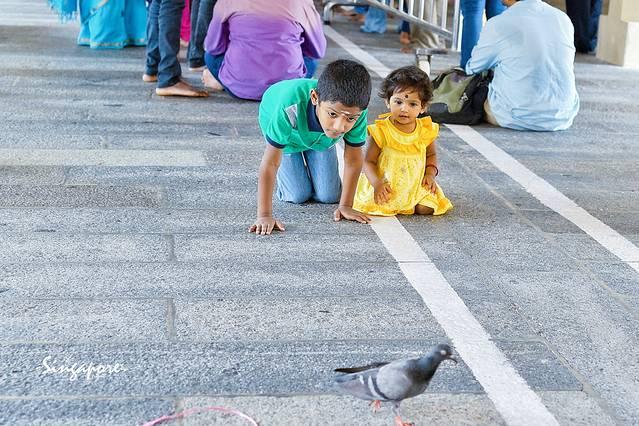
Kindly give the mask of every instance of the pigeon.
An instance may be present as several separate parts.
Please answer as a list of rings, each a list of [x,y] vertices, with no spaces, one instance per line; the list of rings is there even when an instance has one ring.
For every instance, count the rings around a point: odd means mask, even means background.
[[[370,401],[374,411],[379,410],[382,402],[391,402],[393,414],[395,415],[395,426],[411,426],[413,423],[404,423],[401,418],[400,405],[403,400],[419,395],[425,391],[441,362],[448,359],[457,363],[450,346],[446,344],[440,344],[433,348],[429,354],[421,358],[403,359],[390,362],[380,362],[360,367],[334,369],[338,373],[343,373],[335,377],[336,388],[342,393],[349,394],[358,398]]]

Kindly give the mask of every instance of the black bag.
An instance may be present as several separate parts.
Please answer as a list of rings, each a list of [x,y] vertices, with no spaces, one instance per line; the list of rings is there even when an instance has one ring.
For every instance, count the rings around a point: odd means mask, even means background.
[[[434,122],[440,123],[472,125],[481,122],[484,112],[484,103],[487,98],[489,84],[492,79],[492,70],[484,71],[478,74],[468,75],[460,68],[455,67],[443,72],[433,80],[433,98],[426,114],[430,116]]]

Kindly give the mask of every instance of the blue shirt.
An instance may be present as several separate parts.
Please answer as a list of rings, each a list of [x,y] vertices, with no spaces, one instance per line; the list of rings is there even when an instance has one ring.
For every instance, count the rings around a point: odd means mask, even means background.
[[[488,20],[466,66],[466,74],[473,74],[493,68],[495,76],[489,87],[488,100],[491,109],[499,126],[521,130],[555,131],[569,128],[579,109],[579,99],[576,89],[573,64],[575,53],[572,24],[566,14],[540,0],[520,0],[501,14]]]

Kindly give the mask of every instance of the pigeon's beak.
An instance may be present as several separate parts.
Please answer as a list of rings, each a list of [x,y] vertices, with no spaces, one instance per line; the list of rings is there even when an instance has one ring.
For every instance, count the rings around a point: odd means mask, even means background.
[[[454,355],[451,355],[446,358],[452,361],[456,364],[458,364],[458,360],[457,359]]]

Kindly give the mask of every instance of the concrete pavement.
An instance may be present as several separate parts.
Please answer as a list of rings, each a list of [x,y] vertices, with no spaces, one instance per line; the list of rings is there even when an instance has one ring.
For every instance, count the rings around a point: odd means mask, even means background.
[[[137,425],[171,412],[197,406],[220,405],[239,409],[265,425],[392,424],[389,409],[372,416],[365,402],[335,395],[330,386],[333,368],[424,353],[431,345],[451,340],[370,226],[332,222],[332,206],[275,204],[276,213],[287,225],[286,233],[259,239],[245,232],[255,212],[256,175],[263,144],[256,122],[257,104],[218,93],[207,99],[162,99],[141,79],[143,48],[99,52],[75,45],[77,26],[50,23],[44,2],[30,0],[24,10],[9,1],[0,5],[0,83],[0,424]],[[519,374],[561,425],[639,424],[639,276],[629,263],[619,259],[577,226],[544,205],[450,130],[443,127],[439,144],[440,182],[456,209],[441,218],[406,217],[399,220]],[[577,56],[576,72],[583,107],[571,130],[555,133],[517,132],[481,125],[476,130],[634,245],[639,245],[639,144],[639,73],[601,63],[591,56]],[[507,424],[494,403],[463,359],[459,366],[444,365],[425,395],[406,402],[405,417],[420,424]],[[361,35],[353,24],[337,21],[332,27],[389,68],[411,63],[412,56],[400,53],[396,35]],[[45,371],[44,360],[56,367],[90,363],[122,367],[100,379]],[[220,414],[208,413],[187,418],[181,424],[247,424]],[[324,63],[352,55],[331,41]],[[455,64],[457,57],[435,57],[435,70]],[[374,97],[370,118],[384,111],[382,101]],[[184,73],[195,83],[196,74]]]

